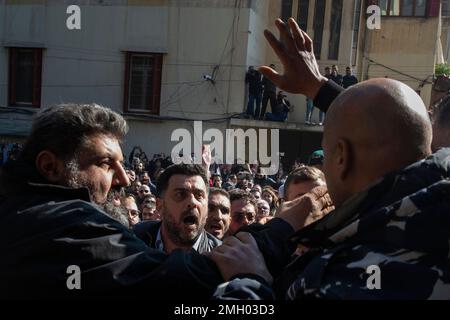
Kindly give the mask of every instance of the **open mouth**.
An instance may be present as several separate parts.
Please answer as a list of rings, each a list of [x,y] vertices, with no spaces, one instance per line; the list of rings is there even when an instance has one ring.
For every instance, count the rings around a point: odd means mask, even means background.
[[[211,229],[215,231],[219,231],[222,230],[222,226],[219,224],[211,224],[210,226],[210,230]]]
[[[186,216],[183,220],[183,223],[187,225],[196,225],[198,221],[197,217],[193,215],[188,215],[190,216]]]

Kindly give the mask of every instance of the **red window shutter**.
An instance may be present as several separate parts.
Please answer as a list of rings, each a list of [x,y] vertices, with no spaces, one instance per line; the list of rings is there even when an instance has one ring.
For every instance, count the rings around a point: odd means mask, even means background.
[[[9,60],[9,105],[13,105],[17,102],[15,100],[16,92],[15,94],[16,89],[15,86],[16,80],[16,76],[15,72],[16,68],[16,61],[17,57],[16,50],[15,48],[9,48],[9,55],[10,53]]]
[[[438,17],[439,15],[441,0],[428,0],[428,5],[427,12],[428,12],[427,16],[430,17]]]
[[[162,54],[156,54],[154,58],[154,68],[153,77],[152,108],[151,113],[159,115],[160,109],[161,86],[162,72]]]
[[[33,98],[32,104],[36,107],[40,107],[41,101],[41,94],[42,72],[42,49],[35,49],[34,56],[33,77]]]
[[[125,68],[124,85],[123,89],[124,91],[124,95],[123,108],[125,113],[129,111],[129,90],[130,88],[129,84],[130,80],[131,60],[131,54],[130,52],[126,52],[125,59]]]

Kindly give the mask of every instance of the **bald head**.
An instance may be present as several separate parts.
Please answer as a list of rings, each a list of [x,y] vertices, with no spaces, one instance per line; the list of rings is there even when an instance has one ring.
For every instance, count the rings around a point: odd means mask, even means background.
[[[336,192],[334,201],[338,204],[346,200],[354,194],[362,190],[389,172],[397,170],[422,159],[431,154],[432,131],[426,108],[421,98],[408,86],[395,80],[382,78],[366,81],[352,87],[343,93],[333,102],[327,114],[323,144],[325,152],[324,170],[330,190]],[[343,190],[331,190],[335,187]]]

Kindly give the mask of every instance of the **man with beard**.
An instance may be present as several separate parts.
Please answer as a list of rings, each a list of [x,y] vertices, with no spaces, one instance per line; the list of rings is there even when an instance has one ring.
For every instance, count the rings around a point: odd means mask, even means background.
[[[205,226],[208,213],[208,193],[209,189],[208,180],[202,167],[197,165],[178,164],[180,165],[173,165],[165,170],[161,175],[157,182],[157,211],[161,214],[162,221],[146,221],[135,226],[134,231],[137,236],[151,247],[161,250],[169,254],[176,249],[189,250],[193,249],[201,253],[209,252],[215,247],[221,244],[219,240],[210,234],[205,230]]]
[[[209,193],[208,210],[208,216],[205,227],[206,231],[213,235],[217,238],[221,240],[223,239],[229,228],[231,222],[230,209],[231,206],[230,201],[230,197],[228,192],[222,189],[212,188]]]
[[[42,109],[34,118],[31,130],[19,159],[6,163],[0,170],[0,249],[3,257],[0,266],[0,299],[49,298],[128,298],[137,297],[181,299],[188,297],[196,299],[210,299],[223,280],[212,260],[193,250],[174,250],[170,255],[148,247],[117,220],[101,209],[115,208],[112,202],[114,195],[111,191],[128,185],[129,181],[122,164],[122,152],[120,144],[128,129],[123,117],[109,109],[95,104],[87,105],[69,104]],[[265,255],[270,254],[275,261],[267,267],[276,275],[292,253],[285,245],[288,235],[302,227],[304,218],[290,209],[268,223],[264,229],[255,231],[262,240],[256,242]],[[189,218],[183,222],[188,235],[193,235],[200,230],[200,212],[204,212],[203,200],[191,199]],[[258,253],[247,257],[240,265],[242,274],[267,277],[264,260]],[[206,193],[205,180],[201,178],[199,188],[188,189],[187,194],[191,197]],[[168,199],[161,206],[168,211],[178,207],[177,203]],[[236,239],[247,239],[250,246],[256,245],[252,237],[238,235]],[[326,191],[318,196],[326,197]]]
[[[122,213],[112,212],[114,219],[103,211],[116,207],[109,200],[115,199],[112,190],[127,186],[130,182],[122,165],[122,152],[120,144],[128,129],[126,122],[121,116],[107,108],[96,105],[78,105],[72,104],[47,108],[38,113],[34,119],[31,131],[20,158],[16,161],[11,161],[0,170],[0,248],[3,253],[0,269],[0,298],[93,298],[149,296],[149,288],[156,289],[159,298],[164,297],[164,287],[171,287],[170,298],[193,296],[199,299],[211,297],[217,286],[222,280],[211,261],[198,254],[177,251],[169,256],[157,250],[149,248],[117,220],[123,217]],[[203,194],[205,200],[191,202],[185,229],[194,238],[205,218],[207,190],[199,179],[199,190],[195,189],[195,195]],[[81,290],[70,289],[71,266],[76,266],[80,273]],[[165,202],[164,207],[171,208],[172,203]],[[203,280],[199,281],[199,269]]]

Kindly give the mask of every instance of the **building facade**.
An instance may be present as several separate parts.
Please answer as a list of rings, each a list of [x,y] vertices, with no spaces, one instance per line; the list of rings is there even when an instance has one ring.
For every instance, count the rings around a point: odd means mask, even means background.
[[[29,131],[31,117],[40,108],[61,103],[97,103],[107,106],[124,115],[131,127],[123,150],[128,154],[134,146],[139,146],[149,154],[164,152],[168,155],[177,142],[170,141],[174,130],[184,128],[193,133],[194,120],[203,120],[203,129],[216,128],[223,132],[228,128],[280,129],[280,151],[291,161],[307,154],[320,147],[321,128],[304,125],[306,102],[303,96],[288,96],[295,107],[286,123],[273,123],[243,119],[235,116],[244,112],[247,98],[244,78],[248,67],[275,63],[278,69],[283,68],[264,39],[263,30],[267,28],[275,31],[273,22],[276,18],[292,16],[298,19],[302,28],[314,39],[314,47],[322,71],[326,66],[338,65],[343,73],[347,65],[351,65],[360,80],[385,76],[403,81],[419,92],[425,101],[429,100],[437,44],[442,26],[439,12],[440,0],[388,0],[376,2],[382,9],[381,30],[369,30],[366,26],[367,17],[366,8],[374,1],[346,0],[76,0],[68,2],[54,0],[0,0],[0,126],[1,141],[22,141]],[[198,142],[203,137],[193,134],[192,138]]]

